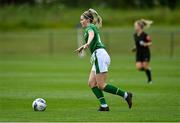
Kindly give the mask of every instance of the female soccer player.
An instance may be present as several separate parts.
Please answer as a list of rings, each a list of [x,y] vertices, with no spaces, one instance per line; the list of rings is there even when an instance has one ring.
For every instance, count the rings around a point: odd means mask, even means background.
[[[81,53],[83,49],[84,50],[88,48],[89,48],[92,55],[91,58],[92,68],[89,77],[88,83],[93,92],[99,101],[100,103],[100,107],[98,111],[109,111],[109,108],[104,97],[103,92],[103,91],[123,97],[126,101],[130,109],[132,106],[132,93],[122,91],[121,89],[109,84],[106,84],[106,81],[108,72],[108,68],[110,64],[110,58],[106,50],[104,45],[101,41],[98,28],[102,26],[102,20],[98,13],[93,9],[89,9],[89,10],[84,12],[80,17],[80,22],[85,29],[84,36],[85,42],[86,43],[74,51]]]
[[[148,79],[148,83],[152,83],[151,72],[149,65],[151,55],[150,57],[150,51],[149,46],[152,44],[150,36],[146,33],[145,33],[143,29],[146,27],[149,28],[152,23],[152,21],[141,19],[142,20],[138,20],[134,23],[135,29],[134,39],[135,41],[135,48],[133,48],[133,51],[136,51],[136,68],[141,71],[145,71],[146,74]]]

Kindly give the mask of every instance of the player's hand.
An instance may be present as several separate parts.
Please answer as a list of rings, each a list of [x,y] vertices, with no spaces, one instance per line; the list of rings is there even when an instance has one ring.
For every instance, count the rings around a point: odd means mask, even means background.
[[[84,48],[84,45],[80,47],[73,52],[76,52],[81,53]]]
[[[140,41],[140,45],[146,47],[148,46],[148,43],[144,42],[145,41]]]
[[[84,44],[83,48],[86,49],[90,46],[89,45],[87,42],[86,44]]]
[[[140,45],[143,46],[145,45],[145,42],[144,41],[140,41]]]
[[[135,47],[131,49],[132,52],[136,52],[136,48]]]

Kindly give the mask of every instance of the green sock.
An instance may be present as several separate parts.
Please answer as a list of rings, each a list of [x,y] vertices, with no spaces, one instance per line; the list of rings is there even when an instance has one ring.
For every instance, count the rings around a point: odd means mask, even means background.
[[[125,92],[116,87],[112,85],[107,84],[103,90],[106,92],[113,94],[118,95],[122,97],[124,97],[125,93]]]
[[[97,87],[93,87],[92,90],[93,92],[100,102],[101,105],[106,104],[106,103],[102,90],[101,90]]]

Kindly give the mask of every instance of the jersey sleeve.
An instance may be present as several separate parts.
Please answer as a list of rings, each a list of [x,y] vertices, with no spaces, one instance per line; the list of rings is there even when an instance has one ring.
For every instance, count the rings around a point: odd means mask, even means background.
[[[88,33],[92,31],[94,32],[93,28],[89,27],[90,28],[87,28],[86,32],[87,30],[87,34]]]
[[[84,38],[86,43],[87,43],[89,35],[89,32],[93,31],[95,33],[93,28],[91,27],[87,27],[85,30],[85,37]]]

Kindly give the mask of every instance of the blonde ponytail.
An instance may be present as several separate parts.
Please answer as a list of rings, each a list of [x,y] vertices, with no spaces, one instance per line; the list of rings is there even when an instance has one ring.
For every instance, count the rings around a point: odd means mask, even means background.
[[[101,16],[96,12],[98,11],[94,11],[96,10],[90,8],[88,11],[88,12],[92,14],[94,19],[93,18],[93,22],[98,28],[102,27],[102,20]]]
[[[153,22],[152,20],[141,19],[139,20],[138,20],[134,23],[136,23],[140,26],[141,26],[142,29],[147,28],[149,28]]]
[[[149,28],[153,22],[152,20],[141,19],[141,20],[145,25],[146,28]]]

